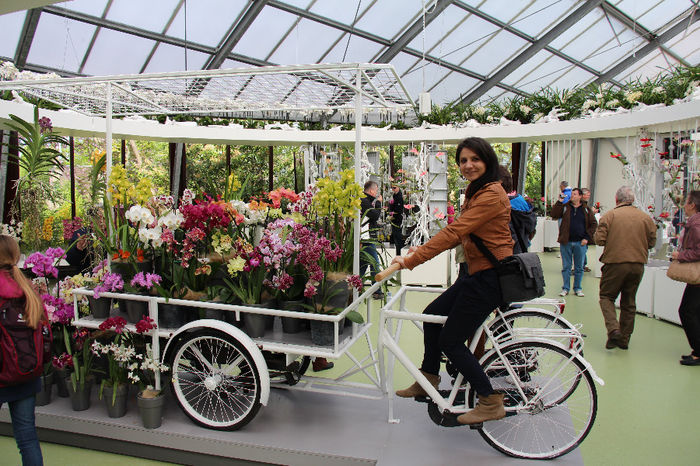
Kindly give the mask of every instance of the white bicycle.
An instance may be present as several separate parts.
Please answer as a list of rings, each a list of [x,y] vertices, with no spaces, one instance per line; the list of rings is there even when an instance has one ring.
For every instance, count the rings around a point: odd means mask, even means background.
[[[505,395],[506,415],[504,419],[473,426],[490,445],[502,452],[513,457],[533,459],[552,459],[565,454],[576,448],[587,436],[595,421],[597,409],[597,394],[594,381],[604,384],[581,354],[582,343],[566,345],[557,340],[582,342],[580,332],[570,324],[550,329],[534,329],[534,337],[513,331],[507,338],[494,334],[493,328],[517,320],[515,311],[504,321],[502,315],[481,326],[472,341],[469,349],[474,350],[481,335],[485,335],[490,348],[480,361],[495,390]],[[443,323],[447,317],[410,313],[405,310],[406,294],[410,292],[428,292],[439,293],[443,290],[403,286],[381,311],[380,321],[379,352],[380,372],[384,374],[385,392],[389,399],[389,417],[391,422],[398,422],[393,416],[393,372],[396,359],[402,364],[430,396],[424,400],[428,405],[428,413],[432,421],[441,426],[450,427],[460,426],[456,420],[457,416],[472,409],[476,404],[476,393],[465,383],[461,374],[457,374],[448,390],[436,390],[398,345],[403,321],[411,321],[422,328],[422,322]],[[388,361],[384,357],[384,349],[389,351]],[[399,303],[399,310],[392,309]]]

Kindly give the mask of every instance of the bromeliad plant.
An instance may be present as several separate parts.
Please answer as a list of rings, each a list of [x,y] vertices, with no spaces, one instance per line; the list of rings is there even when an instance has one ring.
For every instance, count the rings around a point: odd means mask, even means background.
[[[67,140],[63,137],[53,134],[51,120],[47,117],[39,118],[39,109],[34,107],[34,122],[29,122],[13,114],[8,115],[12,121],[6,125],[18,134],[18,144],[7,144],[10,148],[19,151],[19,157],[10,152],[9,157],[17,162],[21,170],[21,174],[15,187],[17,193],[16,198],[20,204],[22,215],[24,219],[24,232],[23,239],[31,251],[39,248],[42,228],[41,219],[42,204],[48,199],[52,199],[51,181],[57,180],[60,176],[64,165],[68,158],[55,148],[62,144],[68,144]]]

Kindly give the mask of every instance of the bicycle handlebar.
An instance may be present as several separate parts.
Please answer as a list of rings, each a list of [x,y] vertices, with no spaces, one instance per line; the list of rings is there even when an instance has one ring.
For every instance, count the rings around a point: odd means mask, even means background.
[[[393,263],[388,267],[375,275],[375,282],[379,282],[384,280],[396,272],[401,270],[401,266],[397,263]],[[413,254],[410,253],[403,257],[408,258]]]

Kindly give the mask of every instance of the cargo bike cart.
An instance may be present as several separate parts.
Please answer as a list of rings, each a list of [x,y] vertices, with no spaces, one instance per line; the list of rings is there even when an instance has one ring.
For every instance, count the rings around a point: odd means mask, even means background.
[[[195,309],[221,310],[228,314],[227,320],[197,319],[177,328],[159,327],[151,333],[153,354],[171,367],[170,387],[182,410],[197,424],[218,430],[236,430],[251,422],[263,404],[267,406],[271,387],[277,387],[375,399],[388,399],[388,421],[394,424],[393,387],[394,364],[399,361],[430,395],[425,399],[430,419],[443,427],[457,427],[456,417],[475,406],[476,394],[448,364],[446,369],[453,378],[450,389],[436,391],[398,345],[404,321],[414,323],[422,330],[422,322],[444,323],[445,318],[406,311],[407,296],[413,293],[441,293],[443,289],[403,286],[380,310],[378,339],[376,346],[369,333],[372,323],[372,295],[388,277],[368,288],[337,316],[209,302],[171,299],[166,304],[186,306]],[[487,336],[486,352],[480,361],[496,390],[505,393],[507,417],[502,420],[473,426],[492,447],[511,456],[535,459],[556,458],[576,448],[592,428],[597,413],[597,394],[594,382],[603,383],[583,356],[583,338],[578,328],[562,318],[560,302],[551,300],[535,300],[496,314],[479,329],[470,346],[473,352],[481,334]],[[284,334],[277,325],[258,338],[250,338],[238,323],[244,313],[330,322],[333,326],[333,343],[328,346],[313,345],[308,334]],[[312,357],[339,358],[348,357],[353,366],[336,378],[328,378],[305,375]],[[160,308],[166,302],[165,298],[121,293],[100,293],[105,298],[148,301],[149,316],[157,322]],[[345,315],[354,310],[363,313],[364,323],[344,327]],[[74,320],[76,326],[97,328],[102,320],[85,317]],[[368,349],[363,357],[356,356],[351,350],[362,340]],[[368,384],[347,380],[358,372],[365,375]],[[79,295],[92,296],[93,291],[78,288],[75,299],[76,312]]]

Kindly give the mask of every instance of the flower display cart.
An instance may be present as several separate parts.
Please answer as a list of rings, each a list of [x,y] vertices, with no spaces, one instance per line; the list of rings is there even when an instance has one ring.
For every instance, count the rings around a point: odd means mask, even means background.
[[[197,319],[177,328],[159,327],[151,331],[153,356],[172,367],[171,389],[178,403],[189,418],[199,425],[220,430],[236,430],[251,421],[261,407],[268,404],[271,387],[275,386],[328,393],[328,386],[336,387],[335,393],[380,399],[382,396],[376,350],[368,333],[371,326],[371,295],[380,287],[378,283],[370,287],[339,314],[331,315],[180,299],[169,299],[166,304],[188,307],[197,310],[217,310],[232,314],[234,323],[240,322],[246,313],[306,320],[328,321],[333,324],[333,344],[326,346],[313,345],[309,333],[283,333],[280,325],[276,325],[259,338],[252,338],[236,325],[217,319]],[[335,379],[304,376],[312,357],[337,358],[347,356],[354,366]],[[150,318],[159,323],[159,312],[166,303],[165,298],[125,293],[100,293],[106,298],[147,302]],[[97,329],[104,320],[89,316],[73,320],[74,326]],[[352,311],[363,311],[365,323],[344,328],[345,317]],[[368,353],[364,358],[355,357],[350,349],[361,340],[367,343]],[[346,382],[345,378],[357,372],[363,372],[371,383],[365,384]],[[74,290],[74,304],[77,312],[79,296],[93,296],[93,291],[84,288]],[[161,390],[161,377],[156,377],[156,389]]]

